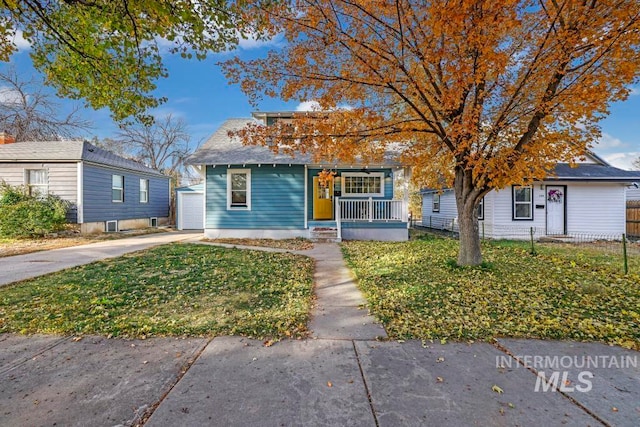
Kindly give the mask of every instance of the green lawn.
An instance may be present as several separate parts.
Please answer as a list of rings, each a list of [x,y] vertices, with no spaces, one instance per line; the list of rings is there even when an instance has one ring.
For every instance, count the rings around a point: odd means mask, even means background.
[[[209,336],[233,334],[262,338],[276,338],[305,335],[312,294],[313,260],[296,255],[222,248],[207,245],[185,244],[172,244],[64,271],[0,289],[0,332],[72,334],[96,334],[127,337],[174,336]]]
[[[484,266],[461,268],[455,265],[458,241],[426,236],[420,240],[398,243],[347,242],[342,245],[348,263],[355,273],[372,311],[384,324],[391,338],[486,340],[496,337],[517,337],[598,341],[640,350],[640,265],[637,257],[631,260],[630,275],[622,274],[620,257],[572,248],[538,246],[538,256],[530,256],[526,243],[512,242],[483,243]]]

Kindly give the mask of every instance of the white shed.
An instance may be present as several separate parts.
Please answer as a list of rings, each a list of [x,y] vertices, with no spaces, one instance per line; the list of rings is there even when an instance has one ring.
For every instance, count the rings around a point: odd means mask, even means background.
[[[176,196],[177,202],[176,211],[176,225],[178,230],[199,230],[204,229],[204,188],[203,184],[198,184],[187,187],[176,188]]]

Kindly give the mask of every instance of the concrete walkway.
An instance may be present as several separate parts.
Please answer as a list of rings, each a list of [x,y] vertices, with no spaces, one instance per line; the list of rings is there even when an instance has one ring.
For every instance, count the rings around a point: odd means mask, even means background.
[[[399,342],[374,340],[385,332],[359,306],[363,302],[336,245],[316,245],[314,250],[301,252],[317,259],[315,282],[318,299],[310,325],[314,338],[306,340],[286,340],[266,348],[261,341],[237,337],[218,337],[213,340],[191,339],[108,340],[98,337],[85,337],[79,341],[60,337],[0,335],[0,425],[130,425],[145,421],[148,426],[327,426],[452,426],[471,425],[494,426],[532,426],[547,425],[592,426],[603,425],[640,426],[640,353],[600,344],[528,340],[501,340],[497,343],[436,343],[415,341]],[[555,378],[559,391],[541,381],[541,377]]]
[[[164,233],[156,233],[100,242],[14,256],[0,258],[0,286],[46,274],[68,268],[86,264],[99,260],[120,256],[124,254],[168,243],[201,238],[201,232],[181,232],[173,231]]]

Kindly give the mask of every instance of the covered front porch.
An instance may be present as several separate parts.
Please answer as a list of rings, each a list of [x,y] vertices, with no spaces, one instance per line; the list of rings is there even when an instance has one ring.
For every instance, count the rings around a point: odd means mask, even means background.
[[[408,170],[404,168],[382,166],[377,168],[335,168],[329,179],[320,179],[321,168],[308,168],[306,175],[307,206],[304,210],[307,214],[305,228],[309,229],[311,238],[328,238],[338,240],[380,240],[403,241],[408,239],[408,191],[405,191],[402,199],[394,198],[396,188],[401,186],[395,181],[399,174],[406,180],[408,176]]]

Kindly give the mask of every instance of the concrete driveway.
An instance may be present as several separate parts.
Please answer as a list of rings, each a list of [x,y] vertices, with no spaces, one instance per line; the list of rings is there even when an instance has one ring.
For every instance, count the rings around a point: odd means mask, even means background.
[[[170,232],[150,234],[69,247],[58,249],[38,252],[22,255],[0,258],[0,286],[50,273],[67,268],[90,263],[98,260],[120,256],[127,253],[169,243],[193,239],[198,241],[202,236],[202,232],[191,232],[174,231]]]

